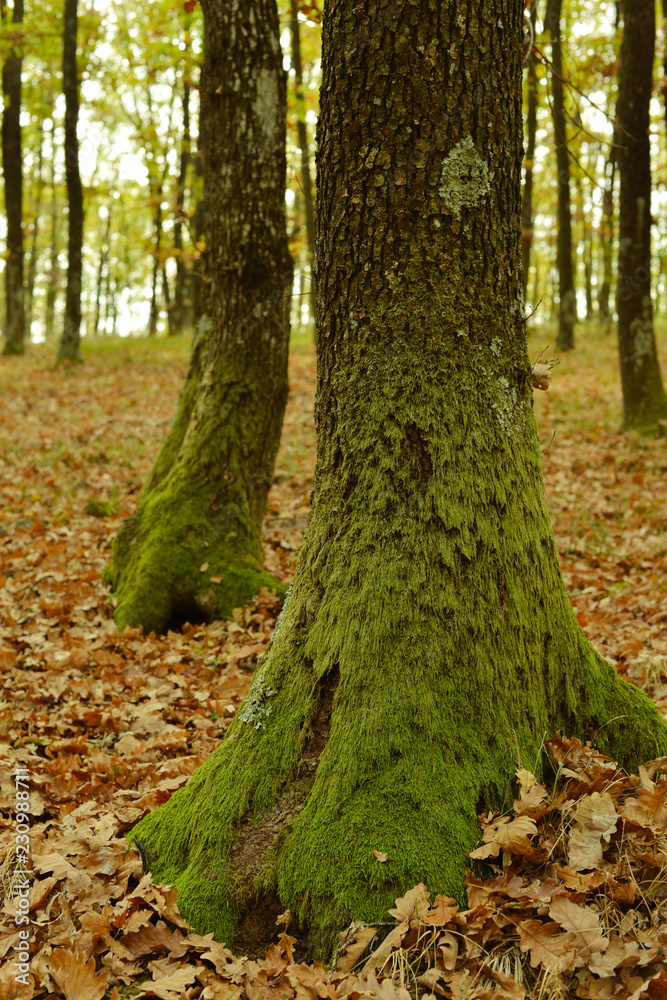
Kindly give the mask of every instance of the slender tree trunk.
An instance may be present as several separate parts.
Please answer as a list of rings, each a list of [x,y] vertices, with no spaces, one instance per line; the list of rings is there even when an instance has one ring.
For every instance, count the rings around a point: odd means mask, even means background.
[[[96,285],[96,294],[94,316],[94,322],[92,330],[92,335],[97,337],[98,334],[101,311],[102,292],[106,267],[109,255],[109,244],[111,221],[111,212],[110,205],[108,205],[105,226],[100,253]]]
[[[562,351],[572,349],[574,345],[574,328],[577,318],[573,265],[571,224],[570,171],[565,113],[564,108],[561,26],[562,0],[548,0],[546,22],[551,37],[552,83],[552,111],[555,137],[558,178],[558,240],[559,312],[559,327],[556,346]]]
[[[610,304],[610,300],[613,277],[614,200],[614,185],[616,170],[616,133],[615,131],[605,168],[605,182],[599,235],[602,257],[602,280],[598,297],[598,306],[600,321],[605,324],[610,325],[612,317],[612,308]]]
[[[183,220],[184,198],[190,154],[190,87],[186,82],[183,92],[183,132],[176,199],[176,216],[174,226],[174,247],[176,251],[176,273],[174,289],[173,313],[169,327],[169,334],[178,334],[187,328],[190,310],[187,300],[188,274],[183,254]]]
[[[296,0],[291,0],[291,61],[295,76],[295,93],[297,113],[297,131],[301,160],[301,170],[300,183],[304,200],[308,249],[308,258],[310,273],[310,288],[309,305],[312,322],[316,322],[316,298],[313,274],[313,263],[315,255],[315,228],[314,187],[311,179],[310,164],[310,154],[306,116],[306,108],[303,91],[303,77],[300,38],[300,25],[298,15],[298,6]]]
[[[162,193],[161,185],[155,197],[156,203],[154,222],[154,239],[153,262],[150,309],[147,337],[156,337],[159,318],[158,279],[160,272],[160,261],[162,230],[162,209],[161,205]]]
[[[566,595],[545,501],[522,314],[520,232],[522,135],[521,0],[401,0],[362,14],[357,0],[326,0],[323,21],[321,108],[318,129],[318,326],[317,463],[310,515],[291,590],[268,654],[224,741],[183,790],[137,826],[131,836],[142,839],[154,877],[177,886],[179,907],[197,929],[253,954],[273,937],[276,915],[287,905],[313,952],[332,954],[337,929],[352,920],[380,921],[397,895],[416,882],[461,899],[467,852],[479,840],[478,814],[511,799],[516,760],[539,761],[544,735],[560,728],[631,762],[667,750],[667,726],[647,696],[622,680],[585,639]],[[386,865],[375,861],[374,849],[389,855]],[[465,52],[480,58],[473,74]]]
[[[64,17],[63,87],[66,102],[65,113],[65,168],[68,197],[68,266],[63,333],[58,353],[58,360],[80,361],[80,335],[81,313],[83,225],[84,220],[82,187],[79,169],[79,151],[77,133],[79,106],[78,83],[76,54],[77,46],[77,0],[65,0]]]
[[[205,253],[200,250],[205,236],[206,193],[204,191],[197,204],[192,221],[192,232],[198,255],[193,262],[190,278],[191,300],[191,312],[192,324],[196,335],[199,328],[200,319],[204,318],[204,326],[209,312],[208,285],[205,275]],[[200,81],[199,116],[197,152],[194,158],[193,171],[197,184],[203,185],[205,152],[204,131],[206,126],[204,110],[203,77]]]
[[[5,103],[2,118],[2,148],[6,214],[7,218],[7,256],[5,270],[6,304],[5,339],[3,355],[18,355],[24,353],[26,336],[24,285],[24,257],[22,209],[23,203],[22,148],[20,125],[22,56],[18,47],[12,49],[6,57],[2,73],[3,93]],[[24,7],[23,0],[14,0],[12,24],[23,23]],[[2,3],[2,22],[6,19],[5,3]]]
[[[53,145],[54,132],[51,130],[52,151],[50,184],[51,188],[51,201],[50,216],[51,222],[49,264],[45,309],[44,329],[46,341],[50,341],[54,333],[56,300],[59,287],[60,271],[58,261],[58,211],[55,181],[55,149]]]
[[[649,134],[649,116],[655,36],[655,0],[634,0],[625,4],[617,112],[618,157],[620,181],[619,243],[617,300],[619,349],[625,428],[647,433],[654,431],[658,420],[667,416],[667,397],[663,386],[654,337],[651,291],[651,180]]]
[[[32,323],[34,292],[37,271],[39,226],[42,204],[44,144],[44,136],[43,123],[39,124],[39,141],[38,152],[36,193],[31,209],[33,219],[30,243],[30,248],[26,280],[25,309],[25,320],[28,339],[30,338]]]
[[[527,62],[527,117],[526,124],[527,142],[524,163],[524,179],[521,222],[522,228],[521,245],[522,249],[523,288],[525,302],[527,294],[530,266],[530,260],[533,235],[532,201],[533,179],[533,164],[535,152],[538,102],[537,81],[537,61],[532,45]],[[537,8],[535,2],[531,9],[530,19],[533,39],[535,35]]]
[[[662,0],[663,34],[663,70],[664,74],[661,89],[665,108],[664,115],[666,128],[667,126],[667,0]]]
[[[577,197],[577,209],[581,222],[581,236],[582,258],[584,273],[584,284],[586,308],[586,321],[590,322],[593,318],[592,271],[592,240],[590,227],[588,227],[585,207],[583,182],[581,177],[577,177],[575,184]]]
[[[275,0],[253,0],[252,4],[231,4],[226,0],[202,0],[205,24],[203,123],[205,170],[207,267],[210,277],[210,313],[200,319],[190,367],[174,422],[142,494],[137,512],[125,523],[115,541],[112,562],[105,576],[118,596],[117,625],[140,624],[147,630],[160,630],[179,622],[228,614],[266,587],[279,582],[262,568],[261,529],[279,441],[287,392],[287,357],[293,268],[287,242],[285,208],[285,143],[286,83],[279,40],[279,23]]]

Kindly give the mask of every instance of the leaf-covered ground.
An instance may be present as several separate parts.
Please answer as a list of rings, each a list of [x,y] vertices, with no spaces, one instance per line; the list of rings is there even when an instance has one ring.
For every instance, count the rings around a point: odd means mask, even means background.
[[[425,887],[408,887],[383,928],[343,928],[334,970],[303,964],[286,915],[270,951],[259,961],[234,956],[222,945],[188,932],[171,890],[154,886],[122,836],[138,819],[181,786],[218,743],[251,682],[253,667],[269,639],[280,607],[268,592],[228,621],[188,627],[162,637],[115,631],[107,592],[100,580],[112,535],[130,511],[170,421],[187,363],[187,343],[178,341],[98,343],[87,348],[85,365],[53,371],[51,357],[35,349],[28,358],[3,362],[0,371],[0,794],[0,902],[0,1000],[50,996],[78,1000],[153,994],[166,1000],[265,1000],[376,997],[405,1000],[416,992],[448,998],[528,997],[667,998],[667,780],[658,761],[631,777],[564,735],[550,744],[552,779],[543,786],[530,775],[530,762],[517,762],[517,799],[512,817],[483,817],[477,856],[495,869],[486,881],[469,877],[467,912],[441,896],[430,902]],[[648,441],[618,433],[620,405],[613,338],[594,330],[556,367],[550,393],[536,393],[547,493],[566,582],[582,628],[626,678],[644,687],[667,714],[667,438]],[[266,563],[287,581],[305,524],[314,462],[313,398],[315,371],[312,347],[300,339],[290,360],[292,391],[265,532]],[[16,766],[28,767],[30,788],[29,986],[15,980],[15,960],[26,952],[15,918],[21,915],[22,851],[16,849]],[[543,331],[530,342],[534,359],[550,343]]]

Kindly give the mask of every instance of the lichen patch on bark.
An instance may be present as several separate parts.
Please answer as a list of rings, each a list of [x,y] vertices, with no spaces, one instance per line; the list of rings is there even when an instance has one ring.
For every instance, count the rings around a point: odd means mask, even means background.
[[[441,171],[439,193],[449,211],[460,218],[463,208],[477,206],[490,192],[493,173],[479,155],[471,136],[467,136],[457,144],[443,161]]]

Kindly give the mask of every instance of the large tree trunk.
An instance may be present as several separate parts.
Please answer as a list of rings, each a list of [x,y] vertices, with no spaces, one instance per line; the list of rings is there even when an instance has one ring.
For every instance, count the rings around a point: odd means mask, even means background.
[[[79,102],[76,53],[77,47],[77,0],[65,0],[64,19],[63,86],[66,101],[65,114],[65,168],[68,198],[68,267],[63,332],[58,354],[58,360],[80,361],[80,335],[81,311],[83,223],[84,219],[82,187],[79,168],[79,151],[77,133]]]
[[[6,57],[2,73],[3,94],[5,102],[2,119],[2,148],[7,228],[7,253],[5,270],[6,302],[5,342],[3,350],[4,355],[19,355],[25,351],[26,327],[25,321],[23,221],[22,216],[23,190],[21,132],[20,122],[22,57],[18,49],[12,49]],[[14,0],[12,23],[17,25],[23,21],[24,9],[23,0]],[[4,24],[6,15],[4,2],[2,6],[2,20]]]
[[[533,180],[533,163],[535,154],[538,100],[537,85],[537,60],[532,44],[527,59],[527,117],[526,124],[527,144],[525,149],[521,223],[522,233],[521,239],[524,303],[527,296],[533,235],[532,200]],[[531,34],[529,42],[535,37],[537,4],[533,3],[530,14]]]
[[[313,264],[315,256],[315,224],[314,191],[310,169],[310,154],[306,116],[306,109],[303,91],[303,75],[301,58],[300,29],[297,0],[291,0],[291,62],[295,77],[295,91],[297,115],[297,131],[301,162],[301,173],[300,182],[304,199],[310,275],[309,309],[311,321],[316,322],[316,296],[313,272]]]
[[[292,274],[285,219],[285,136],[286,90],[275,0],[255,0],[250,4],[230,4],[224,0],[205,0],[204,113],[207,266],[211,276],[209,316],[200,320],[194,352],[173,425],[142,494],[137,512],[124,524],[114,544],[112,563],[105,574],[118,599],[117,625],[140,624],[146,629],[162,630],[172,622],[227,614],[277,580],[262,569],[261,529],[279,441],[287,392],[287,360]]]
[[[521,306],[520,203],[522,145],[520,0],[398,0],[368,16],[354,0],[327,0],[323,22],[321,110],[318,131],[318,449],[312,508],[291,591],[268,654],[224,742],[181,792],[134,828],[146,849],[153,876],[178,886],[179,907],[201,932],[212,931],[229,945],[254,952],[275,933],[275,915],[287,905],[316,953],[328,951],[341,924],[378,919],[405,888],[419,882],[461,898],[468,851],[478,840],[477,814],[510,800],[516,757],[539,765],[543,736],[557,729],[589,739],[629,764],[667,749],[667,728],[654,705],[597,654],[580,629],[566,595],[545,502]],[[387,852],[387,864],[377,863],[373,850]]]
[[[667,396],[664,391],[655,344],[651,295],[651,188],[649,118],[655,33],[655,0],[634,0],[623,7],[624,21],[617,110],[618,159],[620,180],[619,243],[617,299],[619,349],[625,428],[647,433],[654,431],[658,420],[667,416]]]
[[[557,348],[562,351],[572,349],[574,345],[574,328],[577,318],[572,252],[570,182],[570,167],[567,140],[566,120],[564,108],[561,26],[562,0],[548,0],[546,22],[551,38],[552,71],[551,75],[552,93],[552,113],[555,137],[558,178],[558,214],[557,259],[559,282],[559,328],[557,338]]]

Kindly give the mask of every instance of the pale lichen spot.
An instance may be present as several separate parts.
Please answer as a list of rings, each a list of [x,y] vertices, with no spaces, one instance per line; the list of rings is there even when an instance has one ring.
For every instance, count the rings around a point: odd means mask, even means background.
[[[645,358],[651,355],[654,350],[654,334],[650,296],[644,296],[642,300],[641,314],[630,323],[630,334],[635,361],[638,367],[644,362]]]
[[[279,117],[278,95],[274,73],[266,69],[262,69],[255,75],[256,87],[253,108],[256,117],[267,141],[277,137]]]
[[[439,193],[449,211],[459,218],[463,209],[476,206],[489,194],[493,173],[479,155],[469,134],[457,144],[442,164]]]

